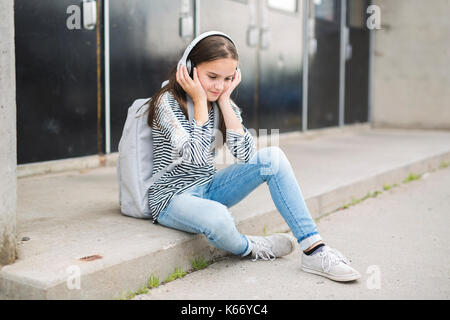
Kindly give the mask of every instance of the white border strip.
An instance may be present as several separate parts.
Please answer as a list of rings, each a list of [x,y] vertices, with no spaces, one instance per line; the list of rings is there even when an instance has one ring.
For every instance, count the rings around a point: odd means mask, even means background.
[[[346,12],[347,8],[346,5],[346,1],[341,0],[340,31],[340,70],[339,79],[340,77],[339,84],[339,122],[338,124],[340,127],[344,125],[345,99],[345,78],[346,56],[345,30],[346,26]]]
[[[194,0],[194,19],[195,23],[194,32],[194,38],[198,37],[200,34],[200,9],[201,3],[200,5],[200,0]]]
[[[105,148],[106,154],[111,154],[110,119],[110,36],[109,13],[109,0],[105,0],[104,5],[104,43],[105,57],[104,55],[105,63],[105,124]]]
[[[368,122],[372,124],[372,120],[373,100],[373,73],[374,59],[375,37],[375,31],[368,28],[369,32],[369,54],[368,87]],[[369,1],[368,5],[372,5],[372,1]]]
[[[301,129],[304,133],[307,129],[308,123],[308,89],[309,67],[309,18],[310,20],[309,13],[309,4],[310,0],[303,0],[303,15],[302,13],[303,21],[303,73],[302,78],[303,76],[302,111],[302,127]]]

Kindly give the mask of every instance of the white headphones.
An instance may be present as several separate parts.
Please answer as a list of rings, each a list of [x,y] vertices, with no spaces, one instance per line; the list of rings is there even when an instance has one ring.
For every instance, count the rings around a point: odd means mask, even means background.
[[[179,61],[177,66],[177,70],[182,66],[180,65],[185,65],[189,75],[192,70],[192,63],[190,59],[187,59],[190,53],[197,44],[202,40],[207,37],[212,36],[222,36],[230,40],[236,48],[234,41],[227,35],[221,32],[217,31],[210,31],[202,34],[195,38],[185,50],[183,56]],[[186,95],[187,96],[188,114],[189,122],[193,122],[192,121],[194,114],[194,107],[193,102],[190,96]],[[214,127],[217,131],[219,127],[219,109],[216,102],[214,104]],[[168,83],[166,80],[162,85],[162,87]]]
[[[188,57],[190,53],[197,44],[202,40],[207,37],[212,36],[222,36],[230,40],[233,44],[236,48],[236,46],[233,40],[227,35],[219,31],[210,31],[202,34],[195,38],[186,49],[182,57],[179,61],[177,67],[178,70],[181,66],[181,65],[185,65],[189,74],[191,74],[192,64],[191,60]]]

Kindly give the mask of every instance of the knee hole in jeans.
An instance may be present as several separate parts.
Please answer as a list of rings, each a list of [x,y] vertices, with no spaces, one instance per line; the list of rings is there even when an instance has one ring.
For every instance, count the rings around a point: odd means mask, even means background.
[[[259,150],[257,158],[260,166],[260,174],[264,181],[268,181],[276,174],[277,174],[279,169],[283,162],[287,159],[282,149],[277,146],[271,146]]]
[[[230,213],[227,211],[222,213],[212,220],[211,222],[203,232],[208,239],[213,241],[222,238],[226,237],[235,232],[236,227],[233,218]],[[222,210],[227,210],[225,206]]]

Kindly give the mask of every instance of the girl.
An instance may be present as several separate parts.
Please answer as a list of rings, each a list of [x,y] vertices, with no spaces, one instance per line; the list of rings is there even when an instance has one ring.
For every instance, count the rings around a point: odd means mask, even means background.
[[[281,233],[264,237],[242,235],[236,228],[233,217],[228,209],[243,199],[262,183],[267,182],[274,203],[293,233],[302,251],[302,270],[324,276],[337,281],[349,281],[359,279],[361,275],[349,265],[349,261],[340,253],[324,244],[310,215],[290,164],[282,150],[277,147],[269,147],[256,151],[252,136],[242,122],[240,110],[230,98],[231,94],[241,81],[241,72],[238,66],[238,52],[233,42],[225,33],[211,32],[199,36],[185,52],[191,65],[191,75],[182,59],[170,74],[169,82],[152,97],[147,122],[152,128],[154,145],[153,174],[163,169],[177,157],[182,157],[183,162],[162,176],[149,190],[149,201],[153,222],[168,227],[192,233],[203,233],[212,245],[236,255],[251,257],[255,260],[270,260],[292,253],[295,244],[290,236]],[[220,128],[224,142],[238,162],[218,171],[214,166],[215,151],[211,148],[216,142],[213,128],[214,116],[214,102],[219,106]],[[195,112],[191,124],[188,120],[187,100],[190,96],[193,102]]]

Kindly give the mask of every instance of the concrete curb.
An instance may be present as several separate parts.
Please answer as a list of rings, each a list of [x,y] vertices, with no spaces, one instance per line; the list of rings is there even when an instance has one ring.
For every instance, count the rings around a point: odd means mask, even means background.
[[[340,208],[346,203],[350,203],[354,199],[359,199],[364,197],[369,192],[373,192],[377,190],[382,190],[385,184],[401,184],[404,179],[408,177],[410,173],[421,174],[438,169],[442,163],[450,161],[450,152],[439,154],[425,158],[421,160],[406,164],[385,172],[381,172],[363,180],[356,181],[347,185],[338,188],[312,197],[306,200],[312,216],[316,219]]]

